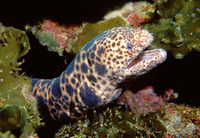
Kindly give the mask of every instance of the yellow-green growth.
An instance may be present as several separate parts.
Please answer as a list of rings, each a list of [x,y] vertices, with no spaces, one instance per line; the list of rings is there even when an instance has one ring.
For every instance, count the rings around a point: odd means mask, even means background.
[[[150,23],[144,25],[144,29],[147,29],[148,31],[153,33],[154,39],[154,40],[151,45],[152,48],[162,48],[172,53],[175,58],[180,59],[184,57],[185,55],[193,50],[198,51],[200,51],[200,41],[199,37],[200,33],[200,10],[198,6],[200,5],[200,1],[196,0],[191,1],[187,0],[175,0],[173,1],[167,1],[167,3],[166,4],[162,3],[161,5],[157,4],[157,16],[158,18],[154,20]]]
[[[20,63],[18,60],[28,52],[30,48],[29,40],[25,32],[11,27],[5,27],[0,23],[0,117],[1,115],[0,124],[0,130],[4,133],[9,130],[12,132],[13,129],[20,129],[23,136],[26,137],[34,133],[34,129],[40,125],[40,119],[39,119],[36,105],[36,101],[33,100],[30,95],[31,83],[30,79],[24,75],[19,73],[20,68],[18,67],[23,63],[23,59]]]
[[[1,123],[0,131],[2,132],[6,132],[8,130],[19,129],[22,133],[25,126],[28,122],[27,121],[27,112],[26,108],[21,106],[14,105],[12,106],[8,106],[1,109],[0,110],[0,125]]]
[[[17,138],[9,131],[8,131],[4,133],[0,132],[0,137],[3,138]]]
[[[123,108],[119,107],[115,107],[111,109],[107,108],[106,110],[101,112],[95,111],[91,114],[92,118],[90,120],[86,118],[82,121],[80,120],[72,125],[65,125],[57,132],[55,136],[56,138],[71,137],[73,138],[78,137],[166,137],[170,136],[175,137],[186,137],[190,136],[195,137],[200,137],[199,130],[200,126],[199,122],[200,108],[194,108],[182,105],[179,105],[171,103],[167,103],[160,108],[153,112],[148,112],[150,113],[138,115],[136,110],[132,112],[126,112]]]
[[[98,114],[95,110],[92,115],[94,119],[90,120],[86,119],[78,122],[72,125],[67,125],[62,127],[55,136],[56,138],[67,137],[134,137],[138,136],[149,137],[147,136],[161,137],[166,131],[165,127],[163,126],[161,122],[157,120],[156,113],[151,114],[142,116],[140,117],[138,116],[134,113],[129,112],[125,112],[121,107],[116,107],[111,109],[107,108],[107,110],[99,113]]]

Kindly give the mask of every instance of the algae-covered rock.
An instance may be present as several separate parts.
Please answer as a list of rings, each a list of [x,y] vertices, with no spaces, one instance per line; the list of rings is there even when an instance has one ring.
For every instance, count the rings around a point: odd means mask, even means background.
[[[17,138],[9,131],[8,131],[4,133],[0,132],[0,137],[3,138]]]
[[[29,95],[31,87],[31,82],[29,78],[19,72],[21,69],[18,67],[23,63],[23,59],[21,62],[17,61],[22,59],[20,58],[25,55],[29,51],[30,47],[29,41],[27,36],[25,32],[11,27],[4,27],[1,23],[0,28],[0,130],[3,134],[8,130],[16,136],[21,136],[26,137],[33,134],[35,129],[40,125],[40,119],[39,119],[35,101]]]
[[[162,123],[158,120],[157,113],[150,113],[146,115],[140,116],[136,115],[135,113],[127,112],[125,112],[120,106],[111,109],[107,108],[108,109],[102,112],[98,113],[95,110],[92,115],[94,117],[90,120],[86,119],[78,122],[72,125],[66,125],[61,128],[55,136],[55,137],[59,138],[64,137],[133,137],[140,136],[146,137],[150,136],[159,137],[163,136],[166,131],[166,130]]]
[[[47,46],[48,50],[51,51],[56,52],[61,56],[62,56],[65,48],[68,44],[69,42],[74,40],[77,34],[78,28],[79,27],[74,25],[70,26],[66,27],[67,26],[62,26],[57,23],[50,20],[45,20],[41,23],[39,23],[39,24],[32,27],[28,25],[26,26],[26,30],[30,30],[36,37],[39,41],[41,45],[46,46]]]
[[[139,115],[135,112],[127,112],[123,110],[120,106],[112,108],[113,109],[108,108],[104,111],[100,112],[94,111],[92,115],[92,119],[86,119],[78,122],[71,125],[65,125],[57,132],[55,136],[56,138],[71,137],[186,137],[190,136],[195,137],[199,137],[200,135],[199,131],[200,127],[199,121],[200,109],[198,108],[192,108],[187,106],[168,103],[155,111],[144,114]]]
[[[12,106],[8,106],[1,109],[0,110],[0,125],[1,123],[0,131],[2,132],[6,132],[8,130],[15,130],[19,129],[19,130],[21,134],[24,130],[25,125],[27,125],[28,121],[27,116],[27,112],[26,108],[21,106],[14,105]]]
[[[126,21],[121,17],[117,17],[106,20],[100,21],[96,23],[84,23],[83,25],[79,26],[75,25],[67,26],[62,26],[57,23],[54,22],[49,20],[45,20],[41,23],[32,27],[26,25],[26,29],[31,31],[36,37],[39,41],[41,45],[45,46],[49,49],[47,50],[57,52],[61,57],[63,54],[63,52],[68,53],[74,54],[78,53],[83,46],[93,38],[104,31],[114,27],[124,26],[128,26],[128,22]]]
[[[200,33],[200,14],[199,9],[200,1],[196,0],[167,0],[169,1],[159,3],[158,1],[157,6],[157,14],[158,18],[155,18],[151,23],[147,24],[144,25],[144,29],[146,29],[153,33],[154,39],[153,43],[151,45],[152,48],[162,48],[172,53],[175,58],[180,59],[184,57],[187,53],[193,51],[191,50],[200,51],[200,41],[199,37]]]
[[[149,21],[153,16],[155,12],[156,9],[155,4],[151,4],[150,2],[144,1],[140,1],[136,2],[129,2],[125,4],[124,5],[124,6],[119,9],[112,11],[108,12],[104,17],[105,21],[106,20],[116,17],[120,17],[122,18],[129,23],[130,26],[134,29],[140,29],[142,28],[142,24]]]

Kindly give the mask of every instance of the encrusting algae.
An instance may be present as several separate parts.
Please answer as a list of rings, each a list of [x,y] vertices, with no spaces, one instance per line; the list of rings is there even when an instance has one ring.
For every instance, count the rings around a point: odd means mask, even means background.
[[[200,51],[200,41],[199,37],[200,33],[200,12],[199,8],[200,2],[197,0],[167,0],[166,2],[158,3],[157,4],[157,10],[155,16],[157,16],[158,17],[150,22],[152,23],[148,23],[143,26],[143,28],[153,33],[154,37],[156,38],[152,44],[152,48],[162,48],[172,53],[175,58],[180,59],[182,58],[190,52],[194,50],[196,51]]]
[[[25,61],[19,62],[18,60],[28,52],[30,48],[29,40],[25,32],[11,27],[4,27],[1,23],[0,28],[0,132],[7,134],[9,131],[16,136],[26,137],[32,135],[36,129],[40,126],[40,119],[37,112],[36,101],[30,97],[30,92],[31,86],[30,79],[23,74],[19,74],[20,69],[19,66]]]
[[[200,110],[199,108],[193,108],[182,105],[178,105],[170,103],[166,103],[166,105],[159,108],[155,111],[144,114],[139,115],[135,112],[127,112],[120,106],[112,108],[108,108],[101,112],[93,111],[92,115],[92,119],[88,120],[87,118],[71,125],[64,125],[55,135],[56,138],[69,137],[138,137],[136,136],[143,137],[184,137],[191,136],[196,137],[200,136],[200,124],[199,120]]]

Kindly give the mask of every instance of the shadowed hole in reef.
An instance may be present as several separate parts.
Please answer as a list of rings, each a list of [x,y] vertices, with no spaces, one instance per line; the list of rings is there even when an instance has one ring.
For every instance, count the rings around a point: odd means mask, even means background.
[[[26,74],[28,76],[34,78],[39,78],[50,79],[56,77],[58,77],[66,68],[68,64],[66,66],[64,59],[65,61],[65,58],[60,56],[55,52],[50,52],[48,51],[46,46],[42,46],[40,45],[38,40],[32,35],[28,33],[29,40],[31,45],[31,48],[28,54],[23,57],[24,60],[25,58],[25,62],[21,67]],[[70,64],[71,58],[68,58],[69,62]]]

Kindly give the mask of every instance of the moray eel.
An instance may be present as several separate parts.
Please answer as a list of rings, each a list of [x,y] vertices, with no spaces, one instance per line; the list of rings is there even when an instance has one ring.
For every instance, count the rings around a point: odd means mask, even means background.
[[[129,84],[137,77],[147,72],[165,60],[167,55],[163,49],[156,49],[143,51],[145,50],[153,40],[153,36],[148,31],[140,29],[136,30],[126,27],[118,27],[106,31],[97,36],[85,45],[76,56],[72,62],[68,66],[64,72],[62,72],[60,76],[51,80],[37,79],[32,79],[32,95],[37,98],[38,104],[38,108],[41,110],[45,110],[50,115],[53,120],[76,120],[82,118],[87,111],[90,110],[96,109],[109,103],[117,99],[126,88],[124,84]]]

